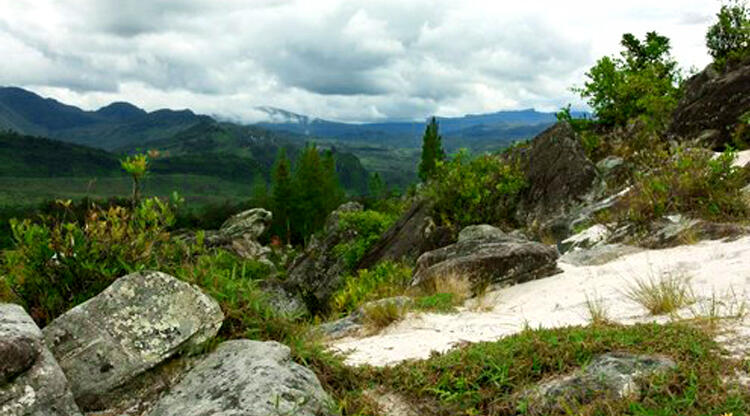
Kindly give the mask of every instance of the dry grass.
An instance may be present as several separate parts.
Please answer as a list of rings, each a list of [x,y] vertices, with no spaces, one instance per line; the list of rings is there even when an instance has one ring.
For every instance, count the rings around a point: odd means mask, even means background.
[[[429,295],[441,293],[451,294],[454,304],[458,305],[463,304],[464,301],[471,297],[472,293],[472,285],[469,279],[466,275],[453,271],[431,279],[423,288],[425,294]]]
[[[611,324],[612,322],[608,315],[608,313],[603,298],[594,293],[592,296],[586,295],[586,302],[585,304],[587,309],[589,322],[593,325],[604,325]]]
[[[658,277],[650,276],[646,278],[639,278],[629,285],[624,292],[625,296],[635,302],[640,304],[653,315],[659,315],[672,313],[686,306],[693,304],[696,300],[690,285],[690,280],[689,276],[679,273],[666,273]]]
[[[712,292],[711,296],[696,302],[695,307],[691,308],[691,313],[694,319],[702,320],[708,324],[710,328],[715,328],[721,320],[728,319],[742,319],[746,316],[748,311],[747,302],[745,294],[739,294],[732,288],[723,293],[717,294],[716,292]]]
[[[363,308],[363,316],[362,320],[366,330],[370,334],[376,333],[394,323],[403,319],[408,310],[408,306],[392,302],[378,302]]]

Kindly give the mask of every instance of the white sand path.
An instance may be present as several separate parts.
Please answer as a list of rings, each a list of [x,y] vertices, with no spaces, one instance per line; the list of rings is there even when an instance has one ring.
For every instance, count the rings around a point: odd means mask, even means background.
[[[750,236],[731,242],[705,241],[692,245],[660,250],[649,250],[625,256],[603,265],[579,267],[560,262],[563,273],[546,278],[498,290],[487,294],[484,304],[493,308],[488,311],[474,311],[470,308],[463,308],[455,314],[414,313],[376,335],[362,338],[343,338],[332,343],[331,348],[348,354],[347,363],[351,365],[369,364],[379,366],[394,364],[404,360],[428,358],[432,351],[444,352],[461,343],[497,340],[502,337],[519,332],[526,326],[550,328],[586,324],[588,319],[586,297],[602,299],[610,318],[616,322],[627,323],[669,319],[665,317],[650,317],[642,307],[625,296],[622,291],[637,278],[657,277],[664,273],[675,273],[690,276],[694,293],[700,298],[707,298],[714,294],[720,295],[722,300],[737,305],[750,294]],[[737,297],[728,296],[731,290]],[[691,309],[700,309],[695,304]],[[684,309],[683,314],[691,313]]]

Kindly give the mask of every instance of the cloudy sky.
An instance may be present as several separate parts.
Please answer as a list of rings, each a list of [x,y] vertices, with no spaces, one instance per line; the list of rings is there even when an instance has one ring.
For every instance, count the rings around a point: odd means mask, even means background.
[[[484,1],[458,0],[81,0],[0,0],[0,85],[16,85],[92,110],[113,101],[129,101],[146,109],[183,108],[249,122],[260,117],[257,106],[272,106],[318,117],[346,121],[367,121],[387,119],[421,119],[432,113],[447,116],[533,107],[551,111],[571,101],[578,108],[584,105],[568,90],[571,85],[583,83],[583,74],[601,55],[618,53],[621,34],[630,31],[640,36],[653,29],[672,38],[673,54],[684,68],[705,66],[709,60],[704,45],[704,34],[719,6],[718,0],[567,0]]]

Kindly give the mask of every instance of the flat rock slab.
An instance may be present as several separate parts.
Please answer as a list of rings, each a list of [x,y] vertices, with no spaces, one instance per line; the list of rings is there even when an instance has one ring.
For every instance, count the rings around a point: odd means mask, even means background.
[[[41,331],[21,306],[12,304],[0,304],[0,369],[4,378],[0,381],[0,415],[7,416],[77,416],[81,414],[69,389],[67,379],[52,355],[44,345]]]
[[[186,375],[184,379],[165,396],[148,415],[153,416],[201,416],[205,415],[224,416],[279,416],[284,415],[307,416],[323,416],[336,414],[331,407],[330,400],[312,371],[292,361],[289,348],[279,343],[244,340],[236,340],[223,343]]]
[[[49,324],[43,331],[46,342],[70,381],[72,390],[79,405],[86,409],[100,408],[107,393],[124,384],[176,354],[190,351],[216,335],[223,320],[223,314],[218,304],[196,287],[161,272],[144,271],[131,274],[120,278],[97,296],[72,309]]]

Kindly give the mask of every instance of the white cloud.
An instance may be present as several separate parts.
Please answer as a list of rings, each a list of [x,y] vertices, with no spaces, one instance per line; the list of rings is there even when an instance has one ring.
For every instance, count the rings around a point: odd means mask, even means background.
[[[583,105],[569,90],[570,85],[582,83],[585,71],[602,55],[617,53],[622,32],[632,32],[640,36],[653,29],[671,38],[674,54],[684,67],[703,67],[708,61],[703,36],[719,3],[702,0],[634,0],[616,3],[586,0],[557,1],[543,0],[521,2],[426,0],[222,0],[153,0],[139,3],[116,0],[0,0],[0,47],[6,59],[0,60],[0,85],[19,85],[90,109],[118,100],[126,100],[150,110],[162,107],[183,108],[252,122],[258,115],[253,107],[268,105],[323,118],[358,121],[392,118],[422,118],[430,114],[453,115],[532,107],[551,110],[570,102]]]

